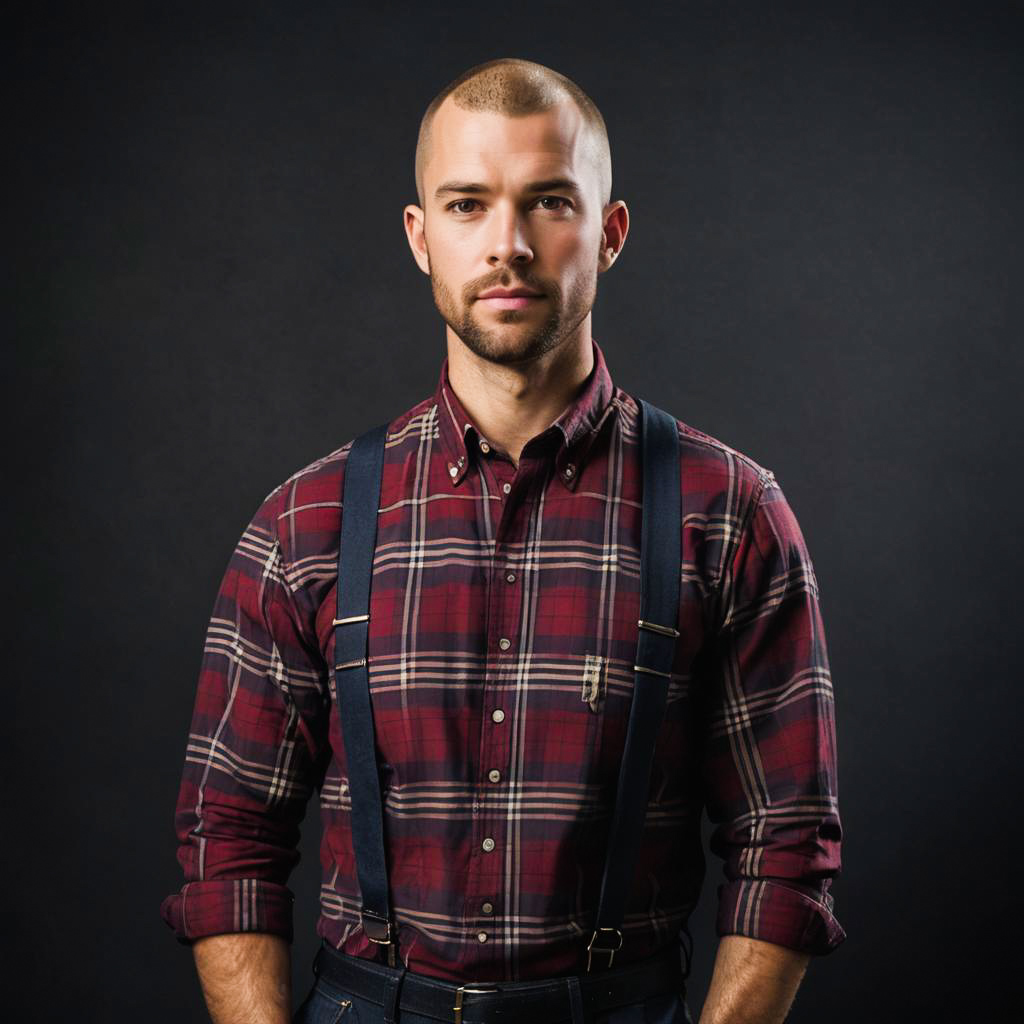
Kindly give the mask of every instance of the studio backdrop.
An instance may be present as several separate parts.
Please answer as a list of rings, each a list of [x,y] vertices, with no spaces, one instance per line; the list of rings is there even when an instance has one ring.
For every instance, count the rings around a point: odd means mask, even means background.
[[[8,278],[14,419],[8,435],[12,521],[7,739],[8,981],[18,1020],[202,1021],[205,1011],[190,951],[176,943],[158,908],[181,884],[172,823],[207,619],[231,550],[262,498],[293,472],[431,394],[444,353],[444,327],[405,240],[401,208],[416,199],[412,155],[426,102],[461,70],[497,56],[522,56],[566,73],[596,101],[609,128],[615,197],[628,203],[631,229],[619,260],[600,280],[592,327],[615,382],[771,468],[801,523],[820,586],[836,709],[843,870],[832,891],[847,941],[808,967],[790,1021],[978,1021],[1003,993],[1017,1001],[1009,959],[1016,926],[1018,746],[1015,588],[1020,581],[1021,209],[1021,15],[1009,5],[791,3],[548,4],[504,6],[383,4],[23,5],[6,22],[12,271]],[[308,989],[317,936],[319,818],[310,803],[295,872],[295,998]],[[689,999],[699,1013],[716,953],[714,911],[723,863],[709,854],[703,896],[691,925],[696,949]]]

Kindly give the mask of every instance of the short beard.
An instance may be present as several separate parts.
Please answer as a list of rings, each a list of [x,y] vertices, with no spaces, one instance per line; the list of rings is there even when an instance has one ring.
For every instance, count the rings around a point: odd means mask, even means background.
[[[592,308],[596,294],[596,261],[593,279],[576,281],[565,300],[560,291],[545,287],[545,295],[550,307],[550,316],[512,346],[502,343],[498,331],[482,327],[473,316],[476,291],[468,287],[460,305],[456,302],[450,289],[430,269],[429,273],[435,305],[445,322],[467,347],[480,358],[499,365],[513,365],[532,362],[557,347],[573,333]],[[497,315],[503,323],[517,323],[530,314],[517,310],[503,310]]]

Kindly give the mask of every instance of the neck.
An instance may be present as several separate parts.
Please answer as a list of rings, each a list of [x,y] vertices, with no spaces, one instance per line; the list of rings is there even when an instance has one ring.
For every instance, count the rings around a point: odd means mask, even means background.
[[[466,346],[451,329],[447,328],[448,374],[450,385],[472,421],[491,446],[509,455],[517,467],[522,449],[527,442],[550,426],[574,399],[594,367],[589,312],[575,332],[555,348],[530,362],[512,365],[495,363],[480,357]]]

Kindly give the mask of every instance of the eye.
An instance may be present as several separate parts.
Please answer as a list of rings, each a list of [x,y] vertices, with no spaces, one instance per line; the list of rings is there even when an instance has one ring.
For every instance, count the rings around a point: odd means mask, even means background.
[[[572,209],[572,203],[564,197],[556,196],[541,196],[536,202],[540,204],[555,204],[553,205],[542,205],[542,209],[551,212],[559,212]],[[459,214],[468,214],[474,212],[471,208],[467,209],[464,204],[479,204],[476,199],[463,198],[452,202],[447,205],[446,210]]]
[[[564,205],[560,206],[549,206],[543,208],[555,212],[564,208],[570,208],[571,206],[568,200],[563,197],[555,196],[542,196],[537,202],[542,203],[549,201],[553,201]]]

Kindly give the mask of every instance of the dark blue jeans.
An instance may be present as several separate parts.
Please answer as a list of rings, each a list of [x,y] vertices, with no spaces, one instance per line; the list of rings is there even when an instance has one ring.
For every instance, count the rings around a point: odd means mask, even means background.
[[[381,1024],[384,1012],[379,1005],[340,990],[320,976],[316,981],[308,995],[293,1017],[292,1024]],[[692,1018],[684,995],[673,992],[645,998],[638,1002],[603,1013],[595,1014],[590,1024],[692,1024]],[[402,1011],[399,1024],[440,1024],[436,1019]],[[568,1024],[571,1018],[567,1015],[559,1021],[539,1022],[537,1024]]]

